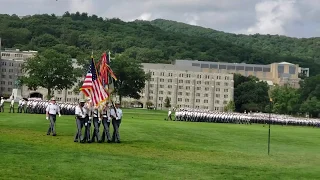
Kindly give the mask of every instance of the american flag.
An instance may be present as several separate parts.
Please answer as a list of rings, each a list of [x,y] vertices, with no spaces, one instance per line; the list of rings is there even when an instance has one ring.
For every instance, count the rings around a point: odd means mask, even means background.
[[[89,70],[86,75],[84,82],[80,90],[83,92],[86,97],[90,97],[93,103],[93,105],[97,107],[100,103],[105,101],[108,97],[108,95],[106,91],[103,87],[101,83],[100,78],[98,78],[97,72],[95,66],[93,58],[92,57],[90,65]]]

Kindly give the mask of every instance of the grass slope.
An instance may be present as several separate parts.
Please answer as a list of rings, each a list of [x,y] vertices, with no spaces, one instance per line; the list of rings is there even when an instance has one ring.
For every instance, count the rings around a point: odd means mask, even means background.
[[[124,118],[120,128],[122,144],[82,144],[72,142],[76,130],[74,116],[63,116],[57,120],[57,137],[45,135],[48,125],[44,115],[0,113],[0,175],[1,179],[107,179],[111,178],[116,179],[253,179],[320,179],[320,173],[320,138],[320,130],[315,128],[272,126],[271,155],[267,156],[267,128],[260,125],[245,125],[198,123],[164,121],[165,112],[140,110],[124,110]]]

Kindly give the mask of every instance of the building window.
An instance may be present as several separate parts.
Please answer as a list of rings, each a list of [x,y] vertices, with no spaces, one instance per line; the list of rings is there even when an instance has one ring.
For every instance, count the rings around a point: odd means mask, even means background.
[[[160,79],[160,82],[164,82],[164,79]]]
[[[210,79],[210,76],[209,75],[205,75],[205,79]]]
[[[7,76],[3,75],[0,77],[4,78]]]
[[[186,80],[186,83],[189,84],[190,84],[190,80]]]
[[[159,91],[159,94],[163,94],[163,91]]]
[[[206,86],[205,91],[209,91],[209,88],[207,87]]]
[[[204,97],[208,97],[208,94],[204,94]]]
[[[172,83],[172,79],[168,79],[168,82],[171,83]]]
[[[13,69],[9,69],[9,72],[13,72]]]
[[[197,90],[201,90],[201,87],[197,87]]]
[[[12,79],[12,75],[9,75],[9,79]]]
[[[172,88],[172,85],[168,85],[168,88]]]
[[[68,91],[68,95],[72,95],[72,91]]]
[[[149,90],[150,94],[153,94],[153,90]]]
[[[229,80],[229,77],[227,76],[226,75],[225,80]]]
[[[224,106],[225,105],[229,103],[226,101],[223,102]]]
[[[179,86],[179,89],[183,89],[183,86]]]
[[[201,81],[197,81],[197,84],[201,84]]]
[[[168,91],[167,94],[170,95],[171,95],[171,91]]]
[[[205,85],[209,85],[210,83],[211,82],[207,81],[206,80]]]
[[[161,71],[160,76],[164,76],[164,72],[162,72]]]
[[[204,100],[204,103],[208,103],[208,100]]]
[[[190,96],[190,92],[189,94],[187,91],[186,96]]]
[[[5,85],[5,81],[1,81],[1,85]]]
[[[228,95],[224,95],[224,98],[228,98]]]
[[[229,89],[224,89],[224,92],[229,92]]]
[[[171,73],[169,73],[168,76],[172,77],[173,74]]]
[[[12,88],[8,88],[8,91],[11,92],[12,90]]]
[[[182,92],[178,92],[178,95],[182,95]]]
[[[12,81],[11,83],[9,80],[8,85],[12,85]]]
[[[151,78],[150,81],[154,81],[154,78]]]
[[[216,94],[216,97],[219,98],[220,98],[220,94]]]
[[[201,74],[200,76],[198,73],[197,78],[200,78],[201,80]]]
[[[186,86],[186,90],[190,90],[190,86]]]
[[[284,72],[284,66],[279,65],[278,68],[278,73],[283,74]]]
[[[217,79],[221,79],[221,76],[217,76],[216,80]]]
[[[182,98],[178,98],[178,102],[181,102],[182,100]]]
[[[213,108],[217,111],[219,110],[219,107],[217,107]]]
[[[196,93],[196,96],[199,97],[200,95],[200,93]]]
[[[6,72],[6,69],[2,69],[2,72]]]
[[[216,82],[216,85],[219,86],[220,86],[220,82]]]
[[[187,77],[190,78],[192,76],[189,74],[187,74]]]
[[[151,89],[153,87],[155,86],[152,84],[150,84]]]
[[[196,102],[199,103],[200,103],[200,99],[196,99]]]
[[[56,94],[62,94],[61,90],[60,90],[56,92],[58,93]]]
[[[162,101],[163,99],[163,97],[159,97],[159,100]]]
[[[153,96],[149,96],[149,99],[152,100],[153,100]]]
[[[180,80],[177,82],[182,83],[183,83],[183,80]]]
[[[289,66],[289,74],[295,74],[296,72],[296,67],[294,66]]]
[[[164,88],[164,85],[160,85],[160,88]]]
[[[216,100],[215,103],[218,104],[220,103],[219,100]]]
[[[189,102],[189,99],[185,99],[185,102]]]
[[[216,92],[220,92],[220,88],[216,88]]]
[[[228,86],[229,85],[226,81],[224,84],[224,86]]]

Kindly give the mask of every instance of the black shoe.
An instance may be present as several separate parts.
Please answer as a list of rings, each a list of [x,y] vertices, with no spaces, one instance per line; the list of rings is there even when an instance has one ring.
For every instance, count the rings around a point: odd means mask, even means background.
[[[84,140],[81,140],[80,143],[84,143]]]
[[[56,134],[53,134],[53,136],[56,136]]]
[[[74,140],[74,142],[78,142],[78,140]]]
[[[120,141],[116,141],[116,143],[122,143]]]
[[[108,139],[107,143],[111,143],[113,141],[109,140]]]
[[[99,140],[98,143],[102,143],[102,140]]]
[[[89,143],[91,143],[90,139],[88,142]]]
[[[50,135],[50,133],[47,133],[47,135]]]

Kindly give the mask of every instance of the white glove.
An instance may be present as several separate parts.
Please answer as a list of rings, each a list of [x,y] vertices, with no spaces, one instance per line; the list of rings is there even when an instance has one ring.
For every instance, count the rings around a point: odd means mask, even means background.
[[[46,120],[49,120],[48,116],[47,118],[46,116]]]
[[[90,117],[89,116],[89,120],[92,120],[94,118]]]
[[[59,117],[61,117],[61,114],[59,114]]]
[[[98,123],[101,123],[101,120],[99,119]]]
[[[85,118],[87,116],[83,115],[82,114],[82,118]]]
[[[87,123],[85,123],[85,126],[87,126]]]

